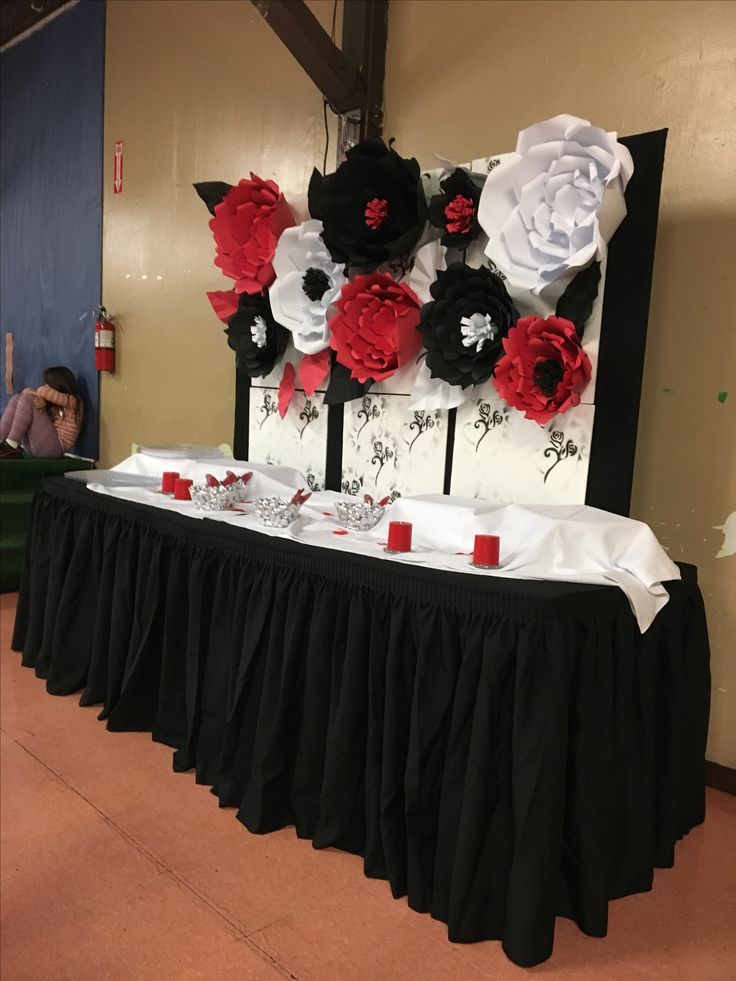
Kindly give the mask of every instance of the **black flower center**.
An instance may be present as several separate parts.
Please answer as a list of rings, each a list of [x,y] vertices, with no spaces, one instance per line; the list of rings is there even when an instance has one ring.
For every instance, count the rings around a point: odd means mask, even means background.
[[[329,277],[320,269],[314,267],[310,267],[303,277],[302,284],[303,291],[310,301],[315,301],[320,300],[331,284]]]
[[[563,376],[563,370],[559,362],[552,359],[541,360],[536,363],[534,373],[534,383],[541,391],[545,397],[550,397],[554,395]]]

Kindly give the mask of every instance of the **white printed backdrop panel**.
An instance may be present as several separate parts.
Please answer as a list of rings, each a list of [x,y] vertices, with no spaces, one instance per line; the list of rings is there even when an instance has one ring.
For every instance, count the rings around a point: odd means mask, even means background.
[[[308,486],[313,490],[323,490],[325,482],[328,407],[323,404],[323,394],[318,392],[309,398],[302,390],[296,390],[285,418],[281,419],[278,413],[278,392],[276,388],[252,387],[250,393],[249,459],[255,462],[263,462],[294,467],[304,473]]]
[[[342,488],[345,493],[360,495],[367,492],[378,499],[390,495],[408,495],[426,493],[442,493],[443,489],[447,438],[447,413],[439,410],[430,412],[414,411],[408,407],[409,398],[401,395],[374,394],[369,392],[361,399],[345,405],[343,436]]]
[[[497,503],[511,502],[525,504],[585,503],[590,448],[595,408],[583,403],[544,426],[531,423],[500,399],[471,399],[458,408],[454,441],[451,492],[455,495],[484,498]]]

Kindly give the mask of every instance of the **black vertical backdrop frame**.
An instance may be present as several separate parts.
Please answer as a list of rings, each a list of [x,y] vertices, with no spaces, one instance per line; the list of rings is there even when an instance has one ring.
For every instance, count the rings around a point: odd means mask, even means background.
[[[233,451],[234,457],[239,460],[247,460],[249,451],[250,398],[251,380],[247,374],[236,367],[235,388],[235,405]]]
[[[660,197],[667,129],[620,138],[631,152],[635,170],[626,190],[627,215],[610,242],[605,280],[596,387],[595,410],[585,503],[624,516],[629,515],[633,475]]]

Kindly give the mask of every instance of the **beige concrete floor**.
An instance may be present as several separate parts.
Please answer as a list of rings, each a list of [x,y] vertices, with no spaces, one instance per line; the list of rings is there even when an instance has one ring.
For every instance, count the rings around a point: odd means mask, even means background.
[[[1,597],[2,734],[2,895],[1,974],[3,981],[187,981],[193,979],[332,981],[502,981],[531,975],[585,981],[600,979],[690,981],[736,980],[736,799],[709,790],[707,822],[678,844],[676,868],[656,872],[653,892],[611,903],[608,939],[585,938],[573,923],[559,920],[553,959],[529,972],[506,960],[498,943],[451,945],[444,925],[408,909],[405,901],[393,901],[387,883],[364,878],[360,858],[332,850],[317,852],[288,829],[266,836],[252,836],[189,774],[172,773],[170,749],[153,743],[147,734],[107,732],[94,708],[80,709],[75,696],[55,699],[9,649],[16,596]]]

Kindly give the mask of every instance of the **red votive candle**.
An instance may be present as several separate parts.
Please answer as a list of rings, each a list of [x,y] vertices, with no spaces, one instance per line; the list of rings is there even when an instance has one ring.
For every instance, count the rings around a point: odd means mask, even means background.
[[[479,535],[475,535],[473,557],[473,564],[484,568],[497,567],[499,564],[500,540],[499,536],[489,535]]]
[[[398,521],[391,521],[389,525],[387,546],[385,551],[394,553],[411,551],[412,528],[412,524],[408,522]]]
[[[180,478],[175,480],[174,487],[174,500],[180,500],[187,501],[191,500],[190,488],[193,482],[193,479],[182,479]]]
[[[173,493],[174,491],[176,481],[180,476],[178,472],[163,472],[161,488],[162,493]]]

